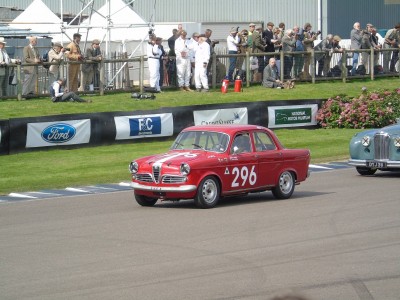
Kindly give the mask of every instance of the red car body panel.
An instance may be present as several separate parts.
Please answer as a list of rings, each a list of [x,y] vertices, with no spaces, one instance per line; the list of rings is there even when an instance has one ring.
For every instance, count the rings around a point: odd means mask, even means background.
[[[285,149],[281,144],[275,134],[270,130],[261,126],[251,125],[221,125],[219,126],[194,126],[186,128],[181,132],[221,132],[229,137],[225,151],[220,153],[201,148],[179,150],[173,149],[164,154],[144,157],[134,160],[138,165],[137,173],[132,176],[132,184],[135,194],[166,200],[193,199],[196,195],[200,182],[207,176],[213,176],[218,179],[221,189],[221,196],[226,196],[268,190],[279,184],[279,177],[285,170],[293,173],[297,184],[305,180],[309,173],[308,168],[310,160],[310,153],[308,149]],[[241,134],[246,134],[250,137],[251,147],[250,152],[237,154],[231,154],[234,137]],[[270,138],[270,149],[261,149],[255,136],[262,136]],[[190,172],[187,176],[180,173],[180,167],[183,163],[190,166]]]

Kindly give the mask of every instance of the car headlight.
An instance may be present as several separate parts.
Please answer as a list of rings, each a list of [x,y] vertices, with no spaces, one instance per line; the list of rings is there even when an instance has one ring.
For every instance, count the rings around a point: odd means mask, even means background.
[[[132,161],[129,165],[129,170],[131,174],[136,174],[138,171],[138,167],[139,167],[137,162],[136,161]]]
[[[368,147],[370,145],[371,141],[371,140],[369,136],[365,136],[363,137],[361,142],[364,147]]]
[[[400,148],[400,137],[395,137],[397,138],[394,138],[393,142],[395,147]]]
[[[190,172],[190,166],[186,163],[182,163],[180,166],[180,173],[183,175],[188,175]]]

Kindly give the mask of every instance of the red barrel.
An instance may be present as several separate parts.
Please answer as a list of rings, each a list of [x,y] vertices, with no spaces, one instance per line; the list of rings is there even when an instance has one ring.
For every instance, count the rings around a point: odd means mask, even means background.
[[[242,92],[242,80],[240,79],[236,79],[234,85],[234,92]]]
[[[224,79],[222,83],[221,90],[222,93],[227,93],[228,91],[229,81],[228,79]]]

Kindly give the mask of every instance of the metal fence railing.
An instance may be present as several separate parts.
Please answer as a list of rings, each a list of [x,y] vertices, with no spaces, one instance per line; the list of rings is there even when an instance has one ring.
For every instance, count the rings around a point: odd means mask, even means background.
[[[369,54],[365,75],[358,74],[350,78],[369,78],[373,81],[376,77],[399,76],[398,63],[395,71],[387,74],[378,73],[375,64],[383,65],[382,56],[385,51],[392,53],[400,49],[384,49],[376,50],[372,49],[349,50],[345,49],[341,52],[333,52],[330,61],[330,68],[336,67],[340,69],[340,73],[325,74],[321,77],[317,76],[318,61],[314,59],[318,55],[327,53],[313,50],[301,52],[246,53],[238,54],[214,53],[211,59],[212,63],[210,71],[210,84],[214,88],[221,84],[221,76],[217,76],[218,72],[216,62],[222,63],[224,70],[229,70],[229,58],[234,56],[244,63],[235,70],[247,74],[243,78],[247,87],[254,83],[261,82],[254,76],[257,72],[252,66],[252,57],[262,57],[266,65],[270,57],[274,56],[279,60],[279,64],[281,80],[284,81],[285,56],[292,58],[309,56],[310,62],[309,77],[297,79],[314,83],[323,80],[339,80],[346,82],[349,77],[349,68],[352,64],[352,57],[353,53]],[[110,91],[138,90],[143,93],[144,86],[148,83],[147,57],[143,56],[129,58],[125,55],[102,61],[98,64],[99,85],[92,91],[83,91],[87,93],[94,93],[102,95]],[[22,86],[24,79],[23,67],[28,66],[33,66],[37,77],[35,84],[35,96],[49,96],[49,70],[43,66],[56,63],[46,63],[37,65],[21,63],[23,64],[11,64],[6,67],[7,71],[5,77],[14,74],[14,82],[10,82],[12,78],[4,78],[8,82],[3,87],[1,99],[12,98],[23,99]],[[164,86],[176,87],[176,72],[171,72],[169,63],[174,62],[174,57],[169,57],[163,64]],[[59,66],[59,77],[68,79],[68,69],[71,64],[82,64],[91,62],[78,62],[60,61]]]

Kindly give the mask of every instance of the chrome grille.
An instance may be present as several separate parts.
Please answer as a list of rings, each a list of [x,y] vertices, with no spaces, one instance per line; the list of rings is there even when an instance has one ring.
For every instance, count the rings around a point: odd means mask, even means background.
[[[186,177],[184,176],[177,176],[165,175],[164,177],[163,175],[162,182],[165,183],[184,183],[186,181]]]
[[[138,181],[147,182],[153,182],[153,180],[151,176],[151,174],[136,174],[135,176]]]
[[[159,165],[153,165],[152,169],[153,171],[153,177],[155,181],[156,182],[158,183],[159,182],[159,178],[161,170],[161,166]]]
[[[377,160],[382,160],[389,159],[389,148],[390,138],[388,134],[386,133],[376,133],[374,137],[374,149],[375,157],[373,157]]]

